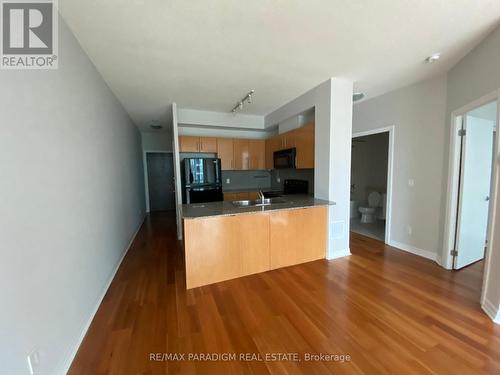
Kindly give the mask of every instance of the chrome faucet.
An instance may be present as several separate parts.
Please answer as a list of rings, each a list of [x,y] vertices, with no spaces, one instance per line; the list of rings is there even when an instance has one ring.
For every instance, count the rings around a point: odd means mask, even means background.
[[[259,190],[258,195],[259,195],[259,199],[260,199],[262,203],[264,203],[265,197],[263,192],[261,191],[263,190]]]

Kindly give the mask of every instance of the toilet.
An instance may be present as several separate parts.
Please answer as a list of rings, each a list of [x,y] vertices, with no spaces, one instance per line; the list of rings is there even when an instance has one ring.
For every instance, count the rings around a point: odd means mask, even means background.
[[[375,222],[376,218],[375,216],[376,214],[377,208],[379,205],[381,201],[381,195],[377,192],[371,192],[368,196],[368,206],[370,207],[359,207],[359,212],[362,214],[361,219],[361,223],[371,223]]]

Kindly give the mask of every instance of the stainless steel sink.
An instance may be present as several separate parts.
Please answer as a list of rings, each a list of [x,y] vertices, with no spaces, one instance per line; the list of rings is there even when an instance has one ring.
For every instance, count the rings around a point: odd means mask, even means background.
[[[231,203],[235,206],[240,207],[265,206],[266,206],[274,204],[286,203],[286,200],[285,200],[281,198],[266,198],[262,200],[261,199],[255,200],[246,200],[234,201]]]

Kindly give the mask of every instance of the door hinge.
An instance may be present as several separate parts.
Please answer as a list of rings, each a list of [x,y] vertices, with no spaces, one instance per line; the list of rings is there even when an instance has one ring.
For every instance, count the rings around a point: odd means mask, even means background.
[[[461,137],[466,136],[466,130],[464,129],[459,129],[458,133],[458,137],[459,136]]]
[[[458,256],[458,251],[454,250],[451,250],[450,253],[450,255],[454,256]]]

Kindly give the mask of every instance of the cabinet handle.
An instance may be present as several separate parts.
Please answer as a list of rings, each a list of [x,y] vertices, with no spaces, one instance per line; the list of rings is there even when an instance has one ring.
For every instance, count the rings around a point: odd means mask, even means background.
[[[199,141],[198,144],[198,151],[202,151],[203,146],[202,145],[202,141]]]

